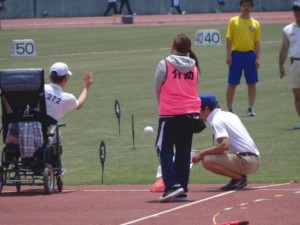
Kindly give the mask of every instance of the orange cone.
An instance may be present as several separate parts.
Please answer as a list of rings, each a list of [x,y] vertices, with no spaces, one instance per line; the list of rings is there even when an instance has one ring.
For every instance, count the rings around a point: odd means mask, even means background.
[[[165,186],[162,178],[158,179],[154,184],[153,183],[150,189],[150,192],[164,192],[165,188]]]

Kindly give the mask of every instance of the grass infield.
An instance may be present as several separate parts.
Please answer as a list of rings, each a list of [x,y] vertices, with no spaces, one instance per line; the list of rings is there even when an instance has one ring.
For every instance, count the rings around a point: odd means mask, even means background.
[[[62,128],[63,136],[63,165],[68,171],[64,178],[66,185],[101,184],[101,166],[99,158],[99,145],[102,140],[106,145],[106,158],[104,170],[104,184],[150,184],[156,180],[156,171],[158,164],[154,147],[157,124],[157,107],[153,89],[154,74],[158,61],[170,54],[171,41],[177,33],[184,32],[194,41],[196,31],[200,29],[218,29],[221,34],[223,43],[225,43],[226,26],[179,26],[90,28],[69,28],[0,30],[0,68],[22,68],[33,67],[44,68],[47,81],[48,70],[51,64],[57,61],[62,61],[68,64],[73,74],[65,90],[73,93],[78,96],[82,87],[81,73],[87,70],[94,72],[94,83],[90,90],[87,102],[80,111],[71,113],[62,120],[67,126]],[[240,116],[256,143],[260,151],[262,159],[261,169],[255,174],[248,177],[250,182],[277,182],[300,181],[300,156],[299,139],[300,131],[293,129],[296,123],[300,121],[295,111],[292,92],[287,88],[287,79],[279,80],[278,57],[282,34],[283,24],[275,24],[262,26],[260,81],[257,86],[257,99],[255,105],[256,118],[246,117],[247,99],[247,89],[244,78],[237,89],[234,101],[234,110]],[[221,106],[225,107],[225,93],[227,85],[227,66],[225,62],[225,45],[219,46],[192,46],[200,61],[202,75],[199,87],[199,93],[210,92],[216,95]],[[17,58],[10,56],[11,42],[16,39],[34,39],[37,56]],[[222,183],[227,182],[227,178],[216,175],[206,171],[199,165],[193,165],[191,172],[190,183]],[[193,150],[212,146],[212,135],[208,127],[203,133],[194,135]],[[114,103],[117,98],[121,107],[121,134],[119,134],[118,125],[114,110]],[[152,136],[144,136],[143,131],[144,126],[153,126],[155,131]],[[135,138],[135,148],[133,149],[131,124],[132,114],[134,118]]]

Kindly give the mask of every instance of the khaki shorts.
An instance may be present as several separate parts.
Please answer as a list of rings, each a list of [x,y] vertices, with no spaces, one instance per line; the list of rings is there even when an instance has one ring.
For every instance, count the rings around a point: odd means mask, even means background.
[[[229,153],[227,154],[206,155],[205,156],[205,160],[208,160],[212,163],[219,165],[227,170],[229,170],[236,173],[246,175],[254,173],[259,169],[261,162],[260,163],[260,158],[255,156],[240,156],[236,154]]]
[[[288,82],[289,86],[291,89],[300,88],[300,60],[294,60],[292,64],[290,65],[289,72],[289,80]]]

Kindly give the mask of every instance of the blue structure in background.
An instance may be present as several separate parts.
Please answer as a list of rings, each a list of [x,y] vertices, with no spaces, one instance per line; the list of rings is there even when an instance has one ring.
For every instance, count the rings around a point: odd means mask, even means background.
[[[107,4],[107,0],[29,0],[11,0],[7,1],[7,10],[4,18],[12,19],[15,18],[32,18],[55,17],[79,17],[102,16]],[[168,14],[170,4],[170,0],[130,0],[131,7],[134,13],[138,15]],[[188,14],[210,13],[214,13],[217,7],[217,1],[213,0],[181,0],[180,4],[183,10]],[[255,0],[254,11],[258,12],[279,11],[287,11],[291,10],[291,6],[292,0]],[[226,0],[226,4],[223,12],[239,12],[239,0]]]

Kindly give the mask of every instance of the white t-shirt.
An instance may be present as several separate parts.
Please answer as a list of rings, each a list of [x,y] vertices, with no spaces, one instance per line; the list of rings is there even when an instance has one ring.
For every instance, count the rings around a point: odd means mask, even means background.
[[[211,126],[212,131],[215,139],[226,137],[229,139],[229,148],[228,153],[249,152],[259,155],[259,152],[253,140],[245,127],[242,123],[238,116],[230,112],[223,111],[219,108],[215,108],[210,114],[207,119]]]
[[[57,120],[61,118],[66,114],[76,109],[79,103],[75,96],[72,94],[64,92],[61,87],[55,84],[51,83],[52,84],[46,84],[45,87],[45,98],[46,102],[47,114]]]
[[[300,27],[294,22],[290,24],[286,26],[285,26],[283,30],[285,34],[289,41],[289,46],[288,57],[291,57],[300,58],[300,47],[299,49],[300,43]]]

